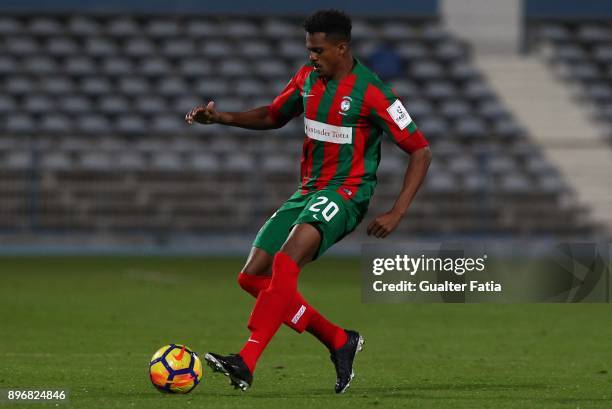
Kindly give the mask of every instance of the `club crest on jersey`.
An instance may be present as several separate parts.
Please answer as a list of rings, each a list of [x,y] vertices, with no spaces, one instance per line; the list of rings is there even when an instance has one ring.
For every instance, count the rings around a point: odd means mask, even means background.
[[[340,109],[339,113],[342,115],[346,115],[346,112],[351,109],[351,104],[352,98],[349,96],[344,96],[340,104]]]

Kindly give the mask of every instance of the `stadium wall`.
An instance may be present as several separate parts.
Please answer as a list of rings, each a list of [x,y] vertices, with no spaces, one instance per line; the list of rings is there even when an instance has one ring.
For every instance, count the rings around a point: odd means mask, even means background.
[[[162,0],[139,1],[109,0],[102,2],[95,0],[68,0],[49,2],[43,2],[35,0],[5,0],[0,5],[0,10],[17,12],[30,10],[38,13],[45,12],[94,12],[98,13],[111,12],[134,12],[151,14],[156,13],[164,13],[233,14],[265,15],[270,14],[301,14],[310,13],[317,9],[334,7],[349,12],[354,15],[391,15],[434,16],[438,14],[439,0],[413,0],[406,2],[399,2],[392,0],[379,0],[375,2],[358,2],[347,0],[336,0],[331,5],[328,1],[320,0],[311,0],[307,2],[290,2],[278,0],[265,0],[256,2],[245,0],[241,0],[229,2],[217,2],[193,0],[186,0],[170,2]]]
[[[612,6],[609,1],[593,0],[524,0],[524,17],[530,18],[587,19],[605,19],[612,18]]]

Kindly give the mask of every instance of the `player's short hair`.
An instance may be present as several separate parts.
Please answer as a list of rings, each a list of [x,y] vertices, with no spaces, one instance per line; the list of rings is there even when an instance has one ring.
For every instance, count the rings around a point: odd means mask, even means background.
[[[350,42],[351,36],[352,23],[350,17],[342,11],[334,9],[330,9],[326,10],[319,10],[304,20],[303,25],[306,31],[311,34],[318,32],[322,32],[326,34],[326,37],[331,37],[337,40]]]

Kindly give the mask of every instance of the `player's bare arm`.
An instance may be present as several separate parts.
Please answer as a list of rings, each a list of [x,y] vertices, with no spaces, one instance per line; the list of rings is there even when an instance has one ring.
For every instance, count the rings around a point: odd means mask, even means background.
[[[212,124],[216,123],[225,125],[257,130],[275,129],[284,126],[286,123],[273,119],[270,115],[268,106],[259,107],[245,112],[220,112],[216,110],[214,101],[210,101],[207,105],[198,105],[185,115],[185,121],[191,125],[194,121],[203,124]]]
[[[425,177],[432,158],[432,154],[429,147],[424,147],[412,153],[409,164],[406,170],[402,189],[391,210],[375,218],[369,225],[367,229],[367,234],[379,238],[383,238],[389,235],[397,226],[408,210]]]

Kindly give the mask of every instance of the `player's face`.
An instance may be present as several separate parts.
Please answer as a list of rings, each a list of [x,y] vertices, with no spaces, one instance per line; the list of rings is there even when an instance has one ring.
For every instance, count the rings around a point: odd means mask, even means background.
[[[309,59],[314,65],[314,70],[320,75],[324,77],[331,78],[334,74],[346,51],[346,42],[336,42],[326,38],[326,34],[321,32],[317,32],[315,33],[306,33],[306,47],[309,53]]]

